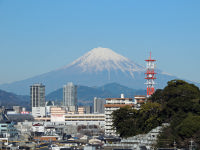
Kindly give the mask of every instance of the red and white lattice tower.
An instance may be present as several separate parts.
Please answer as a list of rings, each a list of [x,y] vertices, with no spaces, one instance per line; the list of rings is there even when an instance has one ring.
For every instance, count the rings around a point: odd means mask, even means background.
[[[154,88],[155,82],[154,80],[156,79],[155,74],[156,74],[154,70],[155,68],[155,61],[157,60],[151,59],[151,53],[150,51],[150,55],[149,59],[145,60],[147,63],[145,76],[146,82],[145,84],[147,85],[147,97],[150,97],[155,91],[155,86]]]

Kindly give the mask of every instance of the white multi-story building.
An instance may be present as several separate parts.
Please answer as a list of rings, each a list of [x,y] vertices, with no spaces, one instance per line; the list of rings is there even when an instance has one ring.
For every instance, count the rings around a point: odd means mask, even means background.
[[[103,114],[66,114],[65,116],[65,120],[68,125],[94,125],[105,126],[105,115]]]
[[[108,135],[117,135],[115,130],[112,129],[112,118],[111,116],[112,112],[120,108],[120,107],[124,107],[124,106],[128,105],[132,107],[133,107],[134,104],[133,103],[132,98],[124,98],[124,96],[122,93],[121,98],[106,98],[106,104],[104,105],[105,107],[105,134]]]
[[[63,86],[63,105],[69,107],[69,109],[72,105],[73,106],[77,107],[77,86],[76,86],[71,82],[67,83],[69,84]]]
[[[62,107],[52,106],[50,110],[51,114],[51,122],[64,122],[65,120],[65,116],[66,112],[65,108]]]
[[[59,107],[55,108],[54,107],[54,112],[53,114],[57,115],[57,117],[55,116],[56,117],[57,121],[52,120],[52,118],[50,117],[34,117],[35,121],[39,121],[39,122],[41,121],[46,123],[61,124],[61,123],[67,125],[98,125],[102,127],[106,126],[105,125],[105,115],[103,114],[65,114],[64,117],[64,121],[61,117],[61,120],[57,120],[60,119],[58,117],[63,115],[63,112],[61,110],[57,110],[58,108]]]
[[[46,116],[46,111],[45,107],[32,107],[32,116],[35,117],[41,117]]]

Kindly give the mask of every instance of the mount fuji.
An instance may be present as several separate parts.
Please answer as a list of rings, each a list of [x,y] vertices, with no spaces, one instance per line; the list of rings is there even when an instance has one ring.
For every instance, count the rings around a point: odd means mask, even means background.
[[[53,91],[61,87],[68,82],[72,82],[75,84],[79,85],[96,86],[100,86],[105,84],[114,82],[123,85],[136,89],[145,89],[145,84],[144,86],[145,78],[144,80],[145,74],[145,67],[132,61],[129,59],[116,53],[110,49],[106,48],[99,47],[93,49],[81,57],[77,59],[70,64],[59,69],[40,75],[24,80],[15,82],[8,84],[4,84],[0,85],[0,88],[4,90],[14,92],[18,94],[29,94],[29,86],[35,83],[43,83],[46,87],[46,92],[48,93]],[[158,69],[156,69],[158,79],[156,81],[157,83],[156,88],[163,88],[169,80],[177,78],[176,77],[165,73]]]

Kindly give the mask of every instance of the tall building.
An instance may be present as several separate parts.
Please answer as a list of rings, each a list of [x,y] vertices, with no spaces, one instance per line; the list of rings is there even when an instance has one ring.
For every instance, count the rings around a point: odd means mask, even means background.
[[[68,107],[72,106],[77,107],[77,86],[76,86],[71,82],[67,83],[67,85],[64,85],[63,88],[63,105]]]
[[[41,84],[35,84],[31,86],[30,87],[30,93],[31,103],[31,107],[45,107],[45,86],[40,83]]]
[[[104,108],[105,100],[104,98],[100,98],[94,97],[94,113],[104,113],[105,112]]]
[[[45,116],[45,86],[40,83],[41,84],[35,84],[31,86],[30,87],[30,98],[31,102],[32,114],[34,117],[37,116]]]

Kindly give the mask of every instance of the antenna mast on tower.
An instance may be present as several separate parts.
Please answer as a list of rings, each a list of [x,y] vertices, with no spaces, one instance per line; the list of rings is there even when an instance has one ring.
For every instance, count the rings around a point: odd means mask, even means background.
[[[155,92],[155,88],[154,87],[155,83],[154,80],[156,79],[155,74],[156,74],[154,70],[155,68],[155,61],[157,60],[151,59],[151,53],[150,51],[150,55],[149,59],[145,60],[147,63],[145,76],[146,82],[145,84],[147,84],[147,97],[149,97]]]

